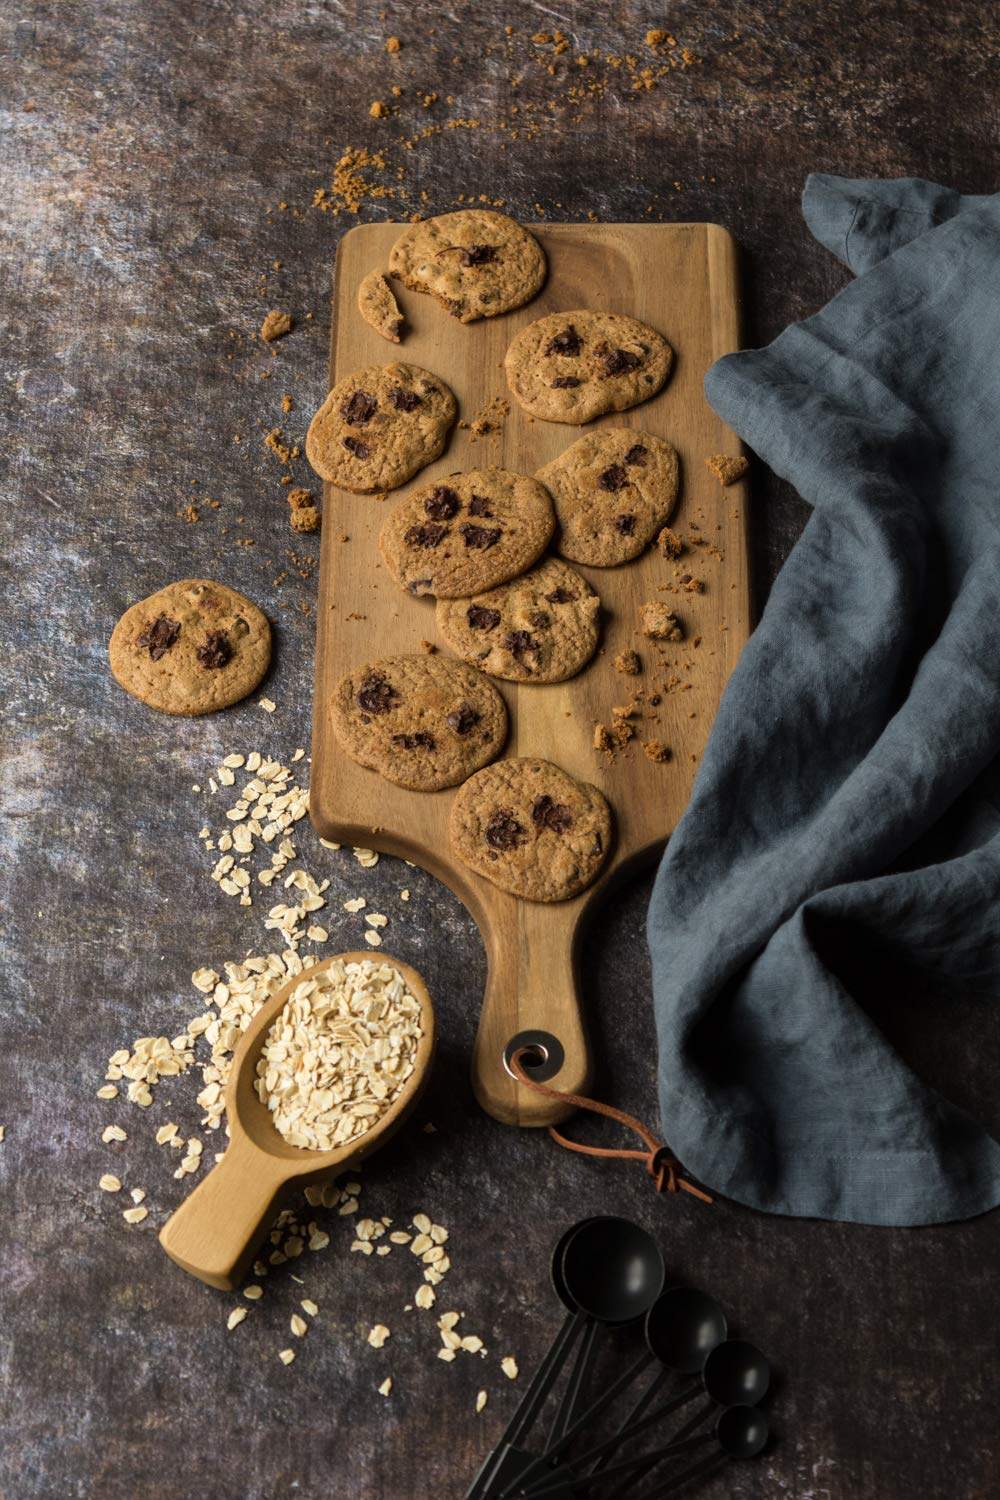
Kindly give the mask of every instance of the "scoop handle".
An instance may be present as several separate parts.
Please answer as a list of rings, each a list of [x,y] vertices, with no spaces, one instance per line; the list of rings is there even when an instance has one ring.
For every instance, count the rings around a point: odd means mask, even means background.
[[[230,1291],[242,1281],[259,1245],[278,1213],[289,1181],[281,1161],[256,1150],[234,1136],[223,1157],[165,1223],[158,1238],[167,1255],[185,1271],[211,1286]]]

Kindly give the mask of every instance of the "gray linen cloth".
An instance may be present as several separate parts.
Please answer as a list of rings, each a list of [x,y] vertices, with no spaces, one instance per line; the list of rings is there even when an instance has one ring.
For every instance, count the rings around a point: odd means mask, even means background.
[[[859,181],[812,175],[802,204],[809,229],[858,276],[818,314],[786,330],[771,346],[722,358],[706,375],[707,398],[725,421],[814,507],[724,694],[689,804],[659,868],[648,918],[665,1138],[688,1169],[724,1195],[767,1211],[899,1226],[974,1216],[1000,1202],[1000,1145],[966,1113],[921,1082],[899,1057],[851,990],[859,954],[876,950],[894,973],[889,998],[904,1011],[917,980],[941,997],[940,1025],[948,1027],[948,994],[1000,996],[1000,196],[964,197],[923,180]]]

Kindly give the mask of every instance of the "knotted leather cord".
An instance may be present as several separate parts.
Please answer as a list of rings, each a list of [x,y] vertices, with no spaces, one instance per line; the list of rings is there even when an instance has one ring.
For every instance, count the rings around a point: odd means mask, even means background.
[[[554,1127],[549,1127],[548,1134],[557,1144],[571,1151],[597,1157],[639,1161],[643,1163],[657,1190],[673,1193],[682,1191],[710,1205],[713,1198],[684,1177],[681,1165],[664,1144],[657,1141],[639,1119],[613,1107],[584,1096],[556,1089],[530,1078],[520,1060],[532,1052],[531,1046],[524,1046],[513,1053],[509,1061],[510,1070],[517,1081],[535,1092],[612,1119],[632,1130],[644,1141],[647,1150],[604,1148],[576,1142],[564,1136]]]

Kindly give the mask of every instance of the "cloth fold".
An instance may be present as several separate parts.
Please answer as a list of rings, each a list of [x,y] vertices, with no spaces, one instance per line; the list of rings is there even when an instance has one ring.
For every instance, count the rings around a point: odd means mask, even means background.
[[[918,179],[880,183],[813,175],[803,192],[803,212],[816,238],[859,274],[828,306],[764,348],[720,359],[706,377],[707,398],[727,423],[813,506],[813,514],[784,567],[725,693],[689,805],[667,848],[655,882],[649,918],[664,1136],[688,1170],[717,1191],[765,1211],[883,1224],[920,1224],[969,1217],[1000,1203],[1000,1146],[986,1130],[911,1073],[853,994],[856,955],[875,950],[892,964],[892,1004],[901,1016],[915,985],[932,981],[947,1026],[947,994],[1000,996],[1000,384],[1000,196],[969,197]]]

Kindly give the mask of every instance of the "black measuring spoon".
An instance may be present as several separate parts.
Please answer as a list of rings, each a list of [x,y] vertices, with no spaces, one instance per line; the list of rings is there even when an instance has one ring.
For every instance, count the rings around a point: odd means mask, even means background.
[[[592,1216],[571,1225],[558,1240],[550,1258],[550,1278],[556,1294],[566,1311],[563,1322],[499,1441],[487,1456],[466,1496],[466,1500],[479,1500],[498,1477],[506,1454],[524,1441],[560,1372],[585,1322],[575,1301],[569,1295],[563,1278],[562,1259],[566,1246],[577,1232],[597,1220]]]
[[[663,1386],[676,1375],[696,1375],[702,1370],[709,1354],[726,1339],[728,1328],[725,1314],[719,1303],[706,1293],[691,1287],[673,1287],[663,1293],[648,1311],[646,1318],[646,1343],[663,1366],[619,1427],[617,1436],[623,1437],[629,1427],[642,1416]],[[616,1445],[611,1443],[591,1471],[596,1473],[605,1467]]]
[[[770,1380],[770,1368],[764,1355],[752,1344],[739,1340],[725,1340],[706,1357],[700,1379],[666,1403],[580,1455],[573,1463],[581,1467],[602,1457],[620,1444],[645,1431],[704,1392],[719,1406],[755,1405],[766,1393]],[[539,1500],[549,1486],[547,1478],[533,1478],[543,1464],[560,1456],[575,1435],[597,1415],[639,1371],[657,1357],[651,1347],[567,1432],[559,1442],[523,1473],[508,1492],[513,1495],[532,1495],[533,1500]],[[615,1465],[577,1481],[581,1490],[591,1483],[603,1482],[647,1463],[651,1466],[663,1453],[646,1453],[627,1463]]]
[[[715,1455],[668,1478],[661,1484],[645,1492],[638,1500],[657,1500],[680,1489],[692,1479],[724,1467],[727,1460],[745,1460],[756,1456],[763,1450],[769,1435],[769,1425],[765,1415],[752,1406],[734,1406],[721,1413],[712,1434],[688,1441],[687,1447],[715,1436],[722,1454]]]
[[[653,1237],[639,1226],[621,1218],[603,1218],[584,1223],[568,1238],[562,1255],[561,1270],[566,1293],[572,1298],[583,1321],[609,1325],[624,1324],[643,1316],[661,1293],[666,1273],[662,1255]],[[624,1377],[578,1419],[501,1494],[510,1495],[544,1472],[598,1408],[602,1409],[627,1382]]]
[[[760,1452],[766,1443],[769,1430],[766,1416],[754,1406],[736,1405],[721,1411],[712,1431],[676,1440],[661,1448],[615,1465],[601,1473],[572,1481],[573,1493],[580,1493],[615,1476],[628,1473],[628,1489],[631,1494],[639,1471],[647,1464],[652,1465],[694,1450],[714,1440],[728,1458],[748,1458]],[[552,1488],[530,1490],[532,1500],[542,1500],[543,1496],[553,1496],[556,1491]],[[673,1476],[665,1483],[664,1494],[676,1481],[678,1476]],[[653,1490],[654,1495],[662,1490]]]

